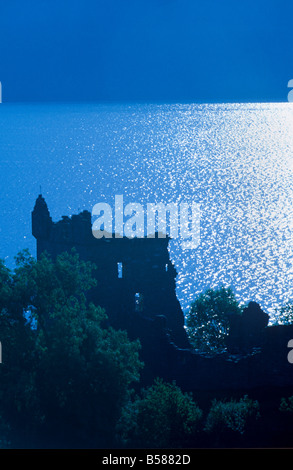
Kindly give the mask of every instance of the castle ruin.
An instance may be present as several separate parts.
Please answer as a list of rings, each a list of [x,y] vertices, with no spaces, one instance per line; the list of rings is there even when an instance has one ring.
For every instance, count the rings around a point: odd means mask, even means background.
[[[126,330],[131,339],[139,338],[142,345],[141,355],[145,365],[142,378],[144,384],[150,383],[157,375],[169,381],[174,381],[186,391],[210,390],[248,390],[269,387],[293,387],[293,365],[288,362],[288,341],[293,338],[293,325],[268,326],[268,317],[255,302],[251,302],[243,313],[242,318],[231,318],[230,331],[227,341],[227,351],[212,356],[191,349],[184,327],[184,316],[175,292],[177,272],[169,257],[168,248],[169,238],[159,238],[157,233],[155,238],[95,238],[92,233],[91,214],[87,210],[71,217],[63,216],[59,222],[53,222],[44,198],[39,194],[32,213],[32,233],[37,241],[37,258],[45,251],[54,258],[61,253],[75,248],[81,259],[94,263],[97,267],[95,274],[97,285],[89,294],[92,301],[104,308],[113,327]]]

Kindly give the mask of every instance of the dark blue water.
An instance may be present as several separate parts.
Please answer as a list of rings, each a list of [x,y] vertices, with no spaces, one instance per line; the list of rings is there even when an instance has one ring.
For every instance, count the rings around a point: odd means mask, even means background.
[[[194,250],[183,250],[180,238],[170,242],[170,255],[178,270],[177,293],[184,310],[197,294],[209,287],[231,285],[241,301],[256,300],[273,316],[279,306],[293,297],[293,266],[293,103],[282,104],[146,105],[47,104],[17,105],[1,104],[0,109],[0,200],[1,208],[0,231],[0,257],[5,259],[8,266],[13,266],[13,256],[26,246],[35,255],[35,241],[31,234],[30,217],[40,186],[55,222],[63,215],[71,215],[85,209],[90,210],[98,201],[113,204],[115,195],[123,194],[125,203],[134,202],[144,205],[148,202],[196,202],[200,204],[202,217],[200,245]]]

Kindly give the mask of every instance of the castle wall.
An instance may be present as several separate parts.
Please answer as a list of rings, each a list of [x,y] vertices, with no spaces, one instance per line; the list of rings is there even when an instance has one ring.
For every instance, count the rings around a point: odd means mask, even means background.
[[[142,375],[142,384],[150,384],[155,377],[160,376],[169,381],[175,381],[183,390],[196,392],[210,390],[239,390],[248,391],[255,388],[278,387],[293,387],[293,365],[288,362],[288,341],[293,338],[293,325],[267,326],[268,316],[252,301],[241,318],[234,318],[227,342],[228,349],[223,353],[212,356],[191,350],[184,328],[184,317],[175,292],[176,271],[169,258],[168,247],[168,238],[133,239],[123,238],[94,238],[91,229],[91,214],[86,211],[71,217],[64,217],[57,223],[52,222],[47,206],[43,198],[39,195],[32,216],[33,235],[37,238],[37,256],[46,251],[54,257],[65,251],[70,252],[73,246],[83,260],[93,262],[97,267],[95,274],[97,285],[90,293],[90,299],[106,309],[111,324],[116,328],[126,329],[131,340],[139,337],[142,347],[141,355],[145,365]],[[119,262],[122,269],[119,276]]]
[[[94,274],[97,281],[97,287],[90,292],[90,299],[105,309],[112,325],[118,328],[129,329],[130,324],[135,324],[137,315],[153,319],[158,315],[165,315],[172,339],[179,347],[190,347],[184,328],[184,317],[175,290],[176,271],[169,258],[168,247],[169,238],[113,238],[105,238],[97,239],[92,235],[91,217],[90,213],[86,211],[71,217],[64,217],[56,223],[52,222],[47,206],[43,198],[39,195],[32,216],[33,234],[37,240],[37,256],[46,251],[54,258],[59,254],[65,251],[70,252],[74,247],[82,259],[94,263],[97,268]],[[119,277],[118,263],[122,265],[122,278]]]

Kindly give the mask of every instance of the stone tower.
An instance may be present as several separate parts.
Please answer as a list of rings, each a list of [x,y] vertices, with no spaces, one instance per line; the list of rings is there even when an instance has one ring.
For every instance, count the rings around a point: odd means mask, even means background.
[[[92,233],[91,213],[86,211],[70,217],[64,216],[56,223],[52,221],[47,205],[43,197],[39,194],[32,215],[32,233],[37,241],[37,257],[46,250],[53,258],[65,251],[70,251],[74,246],[82,260],[93,262],[97,267],[95,274],[97,285],[90,293],[91,300],[105,309],[111,324],[116,328],[126,329],[132,337],[141,336],[138,331],[143,332],[155,325],[163,324],[163,316],[172,341],[180,348],[186,348],[190,347],[184,327],[184,317],[175,290],[176,270],[169,258],[168,246],[169,238],[159,238],[156,233],[156,238],[114,238],[95,238]]]
[[[36,200],[33,212],[32,213],[32,233],[34,237],[38,240],[37,247],[37,258],[40,254],[43,251],[42,246],[42,242],[48,239],[50,235],[53,224],[47,205],[44,198],[40,194]]]

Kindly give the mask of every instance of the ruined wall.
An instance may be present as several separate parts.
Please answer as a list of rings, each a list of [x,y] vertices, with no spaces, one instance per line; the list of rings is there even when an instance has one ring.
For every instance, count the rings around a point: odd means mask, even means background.
[[[41,195],[37,199],[32,216],[32,232],[37,240],[37,257],[45,250],[54,257],[75,247],[81,258],[96,264],[97,287],[90,292],[91,300],[105,308],[113,327],[126,329],[131,339],[139,338],[142,345],[141,357],[145,364],[142,377],[142,384],[150,384],[155,377],[160,376],[169,381],[174,381],[186,391],[219,390],[250,390],[256,388],[293,386],[293,365],[288,362],[288,342],[293,336],[293,325],[285,326],[268,326],[268,317],[255,302],[251,302],[241,318],[231,318],[231,330],[227,342],[227,352],[210,356],[194,351],[190,347],[184,328],[184,317],[175,292],[176,271],[169,258],[168,247],[169,238],[138,238],[134,239],[122,238],[110,238],[94,239],[91,229],[91,214],[86,211],[71,217],[64,217],[56,223],[52,221],[45,201]],[[118,263],[122,263],[122,277],[120,276]],[[139,292],[139,300],[136,296]]]
[[[82,259],[93,262],[97,268],[94,274],[97,280],[97,286],[90,294],[93,301],[105,309],[113,326],[118,328],[135,329],[136,318],[140,316],[153,319],[158,315],[165,315],[168,327],[173,341],[180,347],[190,347],[184,328],[184,317],[175,290],[176,271],[169,258],[168,247],[169,238],[120,238],[105,238],[97,239],[92,235],[91,214],[86,211],[71,217],[64,217],[56,223],[52,222],[48,209],[43,197],[39,195],[32,213],[32,232],[37,240],[37,257],[45,250],[54,257],[65,251],[70,251],[74,246]],[[122,268],[122,277],[119,276],[119,268]]]

